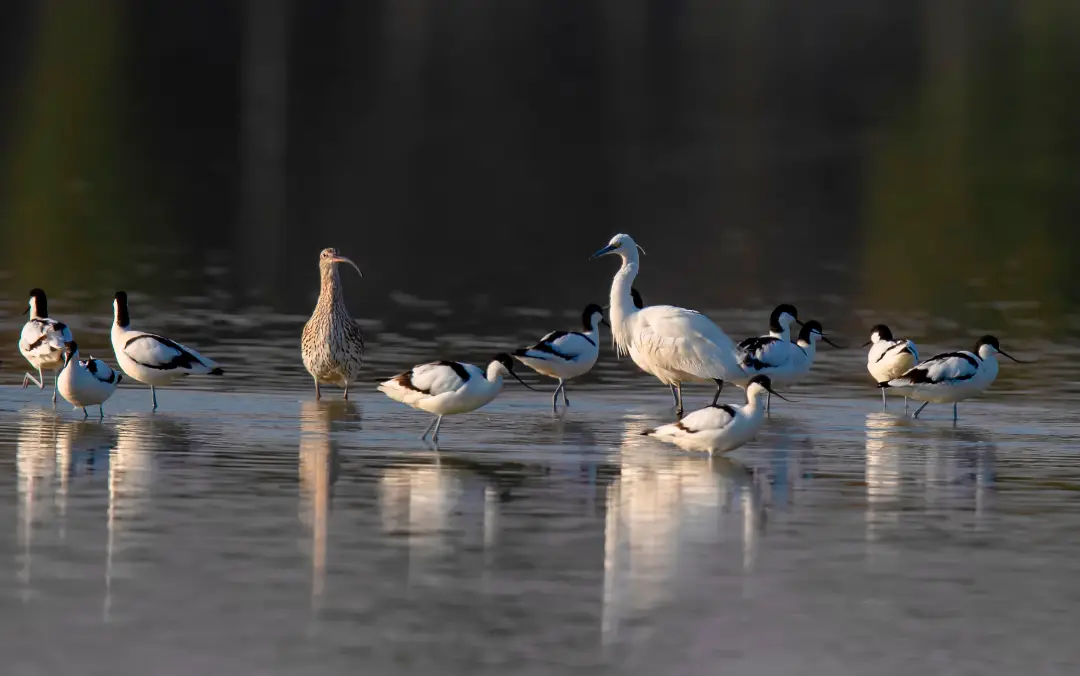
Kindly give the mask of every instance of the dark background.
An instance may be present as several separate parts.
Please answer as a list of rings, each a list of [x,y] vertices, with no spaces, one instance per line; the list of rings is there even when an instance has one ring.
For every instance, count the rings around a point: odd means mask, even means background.
[[[11,312],[22,311],[28,287],[43,286],[55,297],[83,298],[106,315],[115,288],[141,291],[167,306],[179,298],[203,298],[233,313],[256,307],[303,315],[317,294],[317,251],[333,245],[363,268],[363,281],[344,271],[354,315],[392,319],[406,296],[447,301],[458,315],[511,307],[574,309],[605,297],[615,262],[586,260],[616,232],[630,232],[648,251],[638,283],[649,301],[756,312],[782,301],[799,302],[813,316],[826,306],[835,323],[860,324],[856,311],[921,311],[957,322],[995,325],[1003,312],[1014,330],[1067,317],[1080,299],[1080,282],[1071,270],[1080,253],[1080,3],[1070,0],[894,0],[368,0],[183,0],[14,0],[0,11],[0,288]]]

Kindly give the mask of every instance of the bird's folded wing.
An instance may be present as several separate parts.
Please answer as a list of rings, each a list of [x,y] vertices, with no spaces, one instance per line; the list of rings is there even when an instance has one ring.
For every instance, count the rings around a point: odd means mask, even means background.
[[[969,379],[975,375],[979,366],[979,360],[975,355],[969,352],[956,352],[937,355],[917,365],[889,383],[892,387],[913,386],[924,384],[934,384],[951,381],[960,381]]]
[[[583,334],[574,332],[556,331],[547,335],[536,344],[529,348],[519,351],[516,355],[534,359],[564,362],[575,360],[583,355],[595,352],[597,346]]]
[[[448,362],[433,362],[415,367],[407,374],[412,388],[429,394],[433,396],[454,391],[460,388],[467,382],[467,378],[462,377],[461,373],[469,374],[464,369],[464,365],[458,365],[460,369],[456,369]]]
[[[634,314],[629,339],[637,351],[659,361],[667,366],[704,378],[723,378],[725,374],[723,352],[734,351],[734,344],[716,325],[703,315],[694,311],[671,306],[651,306]]]
[[[146,367],[160,369],[187,368],[200,362],[198,356],[183,346],[166,338],[152,334],[141,334],[128,340],[123,348],[125,355],[134,361]]]
[[[793,344],[771,336],[765,336],[746,340],[739,344],[739,363],[745,368],[753,370],[761,370],[769,368],[776,368],[786,365],[791,358]]]

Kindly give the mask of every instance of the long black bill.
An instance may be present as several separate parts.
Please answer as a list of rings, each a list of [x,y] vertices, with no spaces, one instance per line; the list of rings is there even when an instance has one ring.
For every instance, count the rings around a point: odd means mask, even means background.
[[[823,341],[834,347],[838,349],[844,349],[843,346],[834,342],[828,337],[822,334],[821,337]]]
[[[874,341],[870,340],[860,346],[864,348],[872,345]]]
[[[28,314],[30,308],[29,305],[28,305],[21,314]]]
[[[530,386],[524,381],[515,373],[513,371],[509,371],[510,375],[512,376],[525,387],[530,390],[535,391],[539,391]]]
[[[998,348],[998,353],[1004,356],[1017,363],[1026,364],[1034,363],[1034,361],[1016,359],[1007,353],[999,349]]]
[[[608,328],[611,328],[611,326],[609,322],[605,319],[601,319],[601,324]]]
[[[794,403],[793,400],[791,400],[785,397],[778,393],[770,387],[766,388],[772,395],[776,396],[782,400]]]

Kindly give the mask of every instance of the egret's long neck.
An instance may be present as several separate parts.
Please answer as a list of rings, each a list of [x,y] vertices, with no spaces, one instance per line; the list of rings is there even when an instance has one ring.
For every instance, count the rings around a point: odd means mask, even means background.
[[[630,342],[628,332],[625,325],[626,320],[638,311],[634,304],[631,292],[633,283],[638,273],[639,267],[638,256],[636,250],[625,253],[621,253],[623,264],[613,278],[610,294],[610,305],[609,314],[612,327],[613,341],[619,349],[620,353],[624,353]]]

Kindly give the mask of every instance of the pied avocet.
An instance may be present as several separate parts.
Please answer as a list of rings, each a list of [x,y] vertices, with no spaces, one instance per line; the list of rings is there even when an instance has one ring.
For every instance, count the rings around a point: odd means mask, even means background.
[[[561,391],[565,407],[570,405],[565,390],[565,381],[581,376],[590,371],[596,362],[599,352],[599,325],[603,320],[602,308],[596,304],[590,304],[582,312],[582,331],[553,331],[545,336],[533,346],[517,350],[511,355],[530,368],[543,375],[558,379],[558,384],[552,398],[553,413],[557,410],[557,398]]]
[[[74,406],[83,409],[84,417],[88,417],[86,406],[99,405],[99,418],[104,417],[102,404],[111,397],[122,379],[122,375],[113,370],[107,363],[90,355],[86,360],[79,360],[79,349],[77,343],[73,341],[68,343],[65,349],[64,365],[58,376],[58,389],[63,398]]]
[[[870,340],[862,346],[870,347],[867,360],[867,369],[877,383],[886,382],[903,374],[918,363],[918,351],[914,342],[906,339],[895,339],[889,327],[883,324],[877,324],[871,330]],[[883,408],[887,408],[886,389],[881,387]],[[907,408],[907,397],[905,397],[905,411]]]
[[[26,388],[31,381],[42,390],[44,386],[43,368],[58,371],[64,364],[65,345],[73,339],[70,329],[63,323],[49,317],[46,294],[41,288],[33,288],[29,294],[28,308],[23,312],[30,315],[21,332],[19,343],[19,351],[37,371],[38,378],[29,373],[24,374],[22,387]],[[56,402],[58,373],[54,378],[52,402]]]

